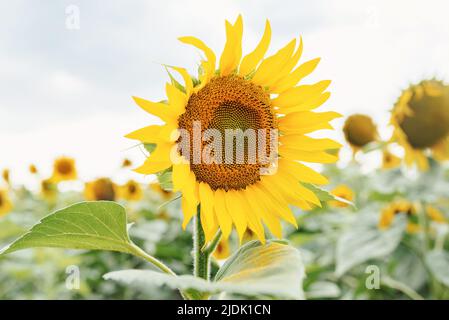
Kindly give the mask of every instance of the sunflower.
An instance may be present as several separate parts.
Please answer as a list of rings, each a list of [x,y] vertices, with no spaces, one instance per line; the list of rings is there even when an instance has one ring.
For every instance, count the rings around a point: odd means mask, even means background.
[[[114,183],[108,178],[100,178],[93,181],[89,182],[85,184],[84,197],[85,195],[86,200],[93,201],[101,201],[99,200],[108,201],[114,201],[116,198],[116,187]]]
[[[34,164],[30,164],[29,168],[28,168],[30,173],[34,175],[38,173],[38,169],[37,168]]]
[[[126,158],[125,158],[122,163],[122,168],[127,168],[132,166],[132,161]]]
[[[426,208],[426,212],[428,216],[431,220],[436,222],[439,223],[447,223],[448,221],[444,214],[440,210],[433,206],[429,205],[427,205]]]
[[[348,142],[355,152],[359,150],[368,144],[377,140],[378,136],[377,128],[371,117],[363,114],[355,114],[348,117],[345,122],[343,129],[346,141]]]
[[[161,187],[160,184],[156,183],[151,183],[150,185],[150,189],[155,192],[164,200],[168,200],[172,198],[174,193]]]
[[[406,200],[398,200],[391,203],[382,210],[379,221],[378,226],[381,229],[386,229],[390,227],[393,222],[396,215],[399,214],[403,214],[407,215],[408,221],[406,228],[407,233],[414,233],[419,232],[420,228],[417,222],[417,208],[413,203]]]
[[[5,190],[0,189],[0,217],[5,215],[11,211],[12,209],[12,203],[8,195],[8,192]]]
[[[58,192],[58,189],[56,184],[50,179],[46,179],[41,181],[41,193],[42,197],[48,201],[52,201],[55,199]]]
[[[401,162],[401,158],[400,158],[387,150],[384,150],[382,156],[382,168],[385,169],[392,169],[400,166]]]
[[[133,180],[129,180],[127,183],[119,188],[119,192],[120,198],[122,198],[129,201],[137,201],[142,199],[143,195],[143,191],[141,185]]]
[[[392,139],[402,145],[405,151],[405,162],[409,165],[416,163],[421,170],[428,170],[427,154],[432,154],[435,159],[440,161],[449,159],[449,87],[441,82],[434,80],[425,80],[416,85],[412,85],[406,90],[402,94],[396,103],[392,112],[390,121],[394,128]]]
[[[347,185],[341,184],[334,188],[330,193],[335,196],[346,200],[352,202],[354,198],[354,193],[351,188],[350,189]],[[335,200],[333,200],[329,202],[330,205],[334,207],[339,207],[343,208],[348,206],[350,204],[341,201]]]
[[[2,177],[4,181],[8,184],[10,184],[10,173],[9,169],[4,169],[2,172]]]
[[[146,111],[160,118],[166,124],[149,126],[131,133],[126,137],[157,146],[144,164],[134,171],[144,174],[152,174],[165,170],[172,170],[173,190],[182,192],[181,203],[184,215],[183,228],[185,228],[200,206],[200,220],[207,241],[211,240],[219,227],[227,240],[234,225],[241,240],[247,228],[252,230],[261,241],[265,241],[263,222],[276,237],[282,237],[280,219],[285,220],[297,227],[297,223],[289,204],[308,210],[314,205],[321,206],[320,199],[302,183],[325,184],[327,179],[298,161],[317,163],[334,163],[338,158],[325,150],[338,149],[341,145],[329,139],[315,139],[306,135],[321,129],[333,129],[328,122],[340,116],[337,112],[313,112],[331,96],[326,90],[331,81],[321,81],[314,84],[297,85],[299,81],[312,72],[318,64],[319,59],[308,61],[296,67],[303,50],[303,43],[294,39],[274,54],[264,58],[271,39],[270,22],[266,22],[265,31],[259,43],[254,50],[242,58],[243,21],[240,15],[234,24],[226,21],[226,43],[218,61],[213,51],[200,40],[194,37],[181,37],[179,41],[193,46],[203,52],[205,59],[201,61],[198,78],[192,78],[184,68],[169,67],[181,75],[184,85],[170,77],[172,81],[166,85],[167,102],[151,102],[134,96],[135,102]],[[228,132],[249,132],[261,133],[256,137],[249,135],[238,143],[234,138],[231,144],[223,144],[222,138]],[[250,145],[260,145],[255,158],[247,154],[243,155],[238,151]],[[209,132],[214,132],[222,148],[210,148],[209,140],[204,136]],[[224,161],[220,156],[227,152],[232,155]],[[197,139],[198,127],[201,139]],[[187,144],[193,148],[184,148]],[[278,139],[274,137],[279,132]]]
[[[222,260],[226,259],[230,256],[231,252],[230,248],[229,239],[221,239],[216,248],[213,254],[213,257],[218,260]]]
[[[53,174],[51,180],[55,182],[68,181],[77,179],[77,173],[75,164],[75,160],[73,158],[63,157],[59,157],[61,158],[57,158],[54,162],[53,169]]]

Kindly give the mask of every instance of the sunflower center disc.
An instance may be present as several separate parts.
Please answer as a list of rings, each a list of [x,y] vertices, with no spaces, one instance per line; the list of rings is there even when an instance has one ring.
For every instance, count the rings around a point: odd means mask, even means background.
[[[424,95],[419,99],[412,97],[409,103],[410,108],[413,110],[414,115],[405,117],[400,124],[403,131],[404,131],[411,146],[416,149],[425,149],[433,146],[446,136],[449,134],[449,90],[445,89],[441,95],[436,96]]]
[[[179,117],[178,122],[179,128],[185,129],[189,133],[190,145],[194,146],[194,125],[201,124],[201,151],[203,156],[212,140],[216,146],[215,136],[206,140],[206,130],[213,129],[219,136],[221,143],[221,153],[214,149],[211,153],[215,161],[207,162],[202,158],[200,162],[195,161],[194,153],[199,151],[191,146],[189,155],[183,155],[190,160],[191,168],[199,182],[207,183],[213,190],[220,189],[228,190],[232,189],[239,190],[258,181],[260,177],[260,169],[269,165],[259,157],[259,144],[265,145],[265,152],[268,157],[270,150],[270,140],[272,129],[275,129],[275,118],[271,109],[270,97],[262,88],[251,83],[238,76],[225,76],[214,78],[197,93],[191,96],[186,107],[186,112]],[[255,147],[256,154],[251,156],[249,152]],[[234,139],[229,136],[230,132],[235,134]],[[225,155],[232,155],[231,159]],[[264,137],[262,141],[259,137]],[[246,134],[250,132],[255,134]]]
[[[70,174],[72,170],[72,166],[70,162],[66,161],[60,161],[57,166],[57,169],[60,174],[65,175]]]

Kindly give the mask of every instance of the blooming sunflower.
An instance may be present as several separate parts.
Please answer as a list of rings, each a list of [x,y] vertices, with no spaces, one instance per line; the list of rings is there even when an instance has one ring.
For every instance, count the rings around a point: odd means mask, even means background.
[[[352,202],[354,198],[354,194],[353,190],[346,185],[342,184],[334,188],[330,193],[335,196],[346,200],[350,202]],[[335,200],[331,200],[333,201],[329,201],[329,204],[334,207],[339,207],[343,208],[349,206],[349,204],[341,201]]]
[[[54,162],[53,169],[53,174],[51,180],[55,182],[68,181],[77,179],[77,172],[75,164],[75,160],[73,158],[65,157],[59,157],[61,158],[57,158]]]
[[[416,85],[412,85],[406,90],[402,94],[396,103],[392,112],[390,123],[394,126],[394,130],[391,141],[395,141],[402,145],[405,151],[405,162],[409,165],[416,163],[421,170],[426,170],[428,167],[427,154],[431,153],[435,159],[440,161],[449,159],[449,87],[441,82],[434,80],[425,80]]]
[[[399,214],[406,214],[408,219],[406,230],[409,233],[417,233],[420,229],[419,225],[417,222],[417,208],[413,203],[406,200],[398,200],[391,203],[382,210],[379,221],[378,226],[381,229],[386,229],[390,227],[393,222],[396,215]]]
[[[101,200],[106,201],[114,201],[116,197],[116,187],[114,183],[108,178],[100,178],[93,181],[89,182],[85,184],[84,197],[85,195],[86,200],[93,201],[97,201]]]
[[[52,201],[55,199],[58,192],[58,189],[56,184],[50,179],[46,179],[41,181],[41,196],[48,201]]]
[[[119,188],[119,197],[129,201],[136,201],[141,200],[143,196],[143,192],[142,188],[140,184],[133,180],[129,180],[127,183]]]
[[[347,141],[355,152],[359,150],[368,144],[377,140],[378,136],[377,128],[371,117],[363,114],[355,114],[348,117],[345,122],[343,129],[346,141]]]
[[[146,111],[160,118],[165,124],[148,126],[126,136],[148,144],[155,144],[156,148],[142,166],[136,169],[137,173],[152,174],[165,170],[172,170],[173,190],[182,192],[181,203],[184,215],[183,228],[188,224],[200,205],[200,217],[206,240],[210,241],[220,227],[224,240],[228,238],[234,225],[240,239],[249,227],[261,241],[265,241],[263,222],[276,237],[282,237],[280,219],[285,220],[297,227],[296,220],[289,206],[294,205],[307,210],[313,205],[321,206],[318,196],[301,183],[326,184],[327,179],[300,162],[333,163],[338,159],[325,151],[331,149],[339,149],[341,145],[329,139],[313,139],[306,134],[322,129],[333,129],[328,122],[340,116],[337,112],[313,112],[330,97],[330,92],[325,92],[331,81],[321,81],[314,84],[298,85],[299,81],[312,72],[318,64],[319,59],[308,61],[296,67],[303,50],[303,43],[294,39],[274,54],[265,58],[271,39],[270,21],[266,22],[264,34],[254,50],[242,58],[243,21],[240,15],[234,24],[226,21],[226,42],[219,60],[207,45],[195,37],[181,37],[179,41],[198,48],[206,57],[201,61],[198,79],[191,77],[184,68],[170,67],[180,74],[184,82],[182,87],[175,79],[165,85],[168,102],[153,102],[134,97],[135,102]],[[249,129],[264,133],[254,139],[266,151],[275,153],[277,161],[275,165],[261,157],[254,161],[246,155],[239,161],[217,161],[220,149],[214,149],[208,162],[202,157],[208,146],[206,139],[199,141],[202,151],[195,152],[195,146],[187,152],[180,152],[181,133],[187,133],[187,140],[193,147],[198,141],[195,137],[195,126],[200,123],[200,137],[209,129],[222,135],[228,130],[245,131]],[[233,154],[237,153],[238,143],[233,143],[229,148]],[[278,139],[272,137],[277,131]],[[248,145],[250,138],[242,145]]]
[[[29,172],[34,175],[38,173],[38,169],[37,168],[34,164],[30,164],[29,168]]]
[[[0,189],[0,217],[5,215],[11,211],[12,209],[12,203],[8,195],[8,192],[5,190]]]
[[[395,155],[387,150],[384,150],[382,156],[382,168],[385,169],[392,169],[397,167],[400,166],[402,160],[401,159],[401,158]]]
[[[4,169],[2,172],[2,177],[4,181],[8,184],[10,184],[10,173],[9,169]]]

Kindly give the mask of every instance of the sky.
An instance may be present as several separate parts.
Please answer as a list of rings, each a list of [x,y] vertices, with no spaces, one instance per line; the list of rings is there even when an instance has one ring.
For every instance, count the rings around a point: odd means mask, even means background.
[[[118,169],[123,158],[130,158],[137,163],[143,161],[144,155],[134,142],[122,137],[127,133],[158,121],[133,104],[131,97],[137,96],[156,101],[164,99],[164,86],[168,78],[162,64],[182,66],[194,73],[200,57],[199,52],[178,42],[178,36],[193,35],[202,39],[220,55],[225,40],[224,19],[234,21],[239,14],[244,15],[244,52],[251,51],[262,35],[266,18],[270,20],[273,31],[271,54],[295,37],[302,36],[304,43],[303,62],[316,57],[322,57],[320,65],[304,84],[330,78],[332,97],[321,110],[335,110],[346,116],[355,113],[370,114],[378,124],[382,137],[389,137],[388,112],[401,92],[408,84],[432,77],[449,81],[449,1],[374,1],[364,0],[319,1],[218,0],[165,1],[123,0],[43,1],[18,0],[0,2],[0,169],[10,168],[13,181],[18,184],[31,182],[27,169],[30,163],[36,164],[44,176],[50,174],[53,158],[62,155],[75,157],[82,180],[114,175],[121,179]],[[342,141],[341,127],[344,118],[334,122],[338,130],[328,135]]]

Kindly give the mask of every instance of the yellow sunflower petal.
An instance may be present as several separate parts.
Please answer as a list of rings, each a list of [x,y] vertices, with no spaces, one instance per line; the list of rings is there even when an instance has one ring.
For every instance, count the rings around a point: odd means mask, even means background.
[[[282,68],[288,60],[291,57],[296,45],[296,39],[294,39],[281,49],[275,54],[263,60],[262,62],[256,71],[252,81],[254,83],[264,87],[268,84],[272,77],[276,75],[280,68]]]
[[[173,192],[175,192],[181,190],[189,181],[190,169],[190,165],[185,163],[179,163],[177,164],[173,164],[172,174],[173,186]]]
[[[279,148],[279,153],[281,156],[291,160],[295,160],[308,162],[315,163],[335,163],[338,159],[338,157],[321,151],[316,151],[312,152],[293,149],[281,146]]]
[[[278,108],[278,113],[283,114],[287,114],[296,112],[307,111],[312,110],[317,108],[323,104],[329,99],[331,95],[330,92],[324,92],[322,94],[312,98],[295,107],[282,108]]]
[[[133,97],[133,98],[137,105],[138,105],[143,109],[149,113],[160,118],[162,120],[166,122],[170,122],[175,121],[177,116],[173,109],[170,109],[169,106],[163,103],[157,103],[146,100],[141,98],[135,97]]]
[[[168,66],[179,73],[182,77],[183,78],[186,92],[187,98],[190,97],[190,96],[193,91],[193,83],[192,79],[189,74],[185,68],[176,67],[172,66]]]
[[[279,219],[275,215],[271,213],[263,198],[258,198],[257,191],[254,190],[253,186],[249,186],[246,191],[248,195],[248,199],[256,199],[248,202],[253,211],[254,212],[260,215],[264,222],[267,226],[270,231],[274,236],[278,238],[282,238],[282,228]]]
[[[220,72],[222,76],[227,75],[236,69],[239,65],[242,53],[242,44],[243,26],[243,22],[240,14],[233,26],[226,20],[226,36],[227,40],[222,54],[220,60]]]
[[[187,102],[187,98],[186,95],[173,85],[167,82],[166,87],[166,92],[170,106],[178,116],[183,113],[185,112],[185,107]]]
[[[205,234],[206,242],[210,241],[213,237],[216,231],[217,231],[217,227],[215,223],[214,214],[214,193],[208,184],[201,182],[199,185],[199,194],[201,205],[200,212],[203,229]]]
[[[183,187],[182,192],[183,195],[181,204],[182,206],[182,210],[184,215],[183,228],[185,229],[187,225],[191,219],[197,212],[197,207],[199,203],[199,196],[198,185],[195,178],[193,172],[190,172],[188,180]]]
[[[265,54],[268,49],[271,39],[271,27],[269,22],[267,19],[264,33],[259,43],[255,49],[250,53],[244,57],[240,65],[239,74],[243,76],[247,75],[252,72],[263,58]]]
[[[317,125],[321,123],[328,122],[334,119],[341,117],[340,113],[332,112],[327,112],[317,113],[306,111],[302,112],[297,112],[289,114],[279,119],[278,124],[279,122],[279,127],[281,131],[285,128],[311,127]]]
[[[227,210],[225,200],[225,194],[224,196],[225,191],[221,189],[217,189],[215,192],[215,198],[214,200],[215,204],[214,208],[217,219],[223,234],[223,239],[228,239],[229,236],[232,230],[232,219],[230,215]]]
[[[152,125],[140,129],[130,133],[125,136],[127,138],[140,141],[144,143],[156,143],[174,141],[171,138],[172,134],[176,131],[176,126],[170,126]]]
[[[194,37],[188,36],[186,37],[180,37],[179,40],[184,43],[187,44],[195,46],[195,47],[204,52],[205,55],[207,60],[207,65],[209,69],[205,71],[207,71],[211,76],[215,71],[216,63],[216,57],[214,52],[208,46],[204,44],[204,42]]]
[[[306,62],[302,64],[291,73],[287,76],[282,78],[278,81],[272,86],[270,88],[271,92],[276,93],[281,93],[289,89],[294,86],[302,79],[314,71],[314,70],[320,62],[320,58],[317,58]]]
[[[240,192],[237,192],[236,194],[240,201],[239,201],[241,209],[241,212],[246,215],[248,224],[248,226],[257,236],[261,243],[265,244],[265,238],[264,229],[259,217],[256,212],[252,211],[247,198],[244,193]]]
[[[303,127],[285,127],[281,128],[282,133],[286,135],[295,134],[305,134],[315,132],[321,130],[332,130],[334,129],[332,125],[331,126],[328,122],[324,122],[315,125]]]
[[[238,198],[236,195],[236,191],[230,190],[224,193],[225,197],[226,206],[230,215],[231,216],[237,231],[240,241],[242,240],[245,231],[247,227],[247,222],[245,214],[240,214],[241,208],[238,202]]]
[[[294,107],[302,104],[309,100],[313,99],[327,89],[331,82],[330,80],[324,80],[311,85],[303,85],[291,88],[284,92],[280,94],[277,98],[273,99],[273,105],[277,107],[282,108]]]
[[[289,172],[299,181],[307,183],[318,184],[328,184],[328,179],[310,168],[298,162],[289,160],[280,157],[279,162],[279,166],[284,168]]]
[[[339,143],[327,138],[321,139],[317,139],[313,138],[303,135],[284,135],[279,138],[279,142],[287,148],[295,149],[299,150],[308,151],[319,151],[333,149],[338,149],[343,146]]]

